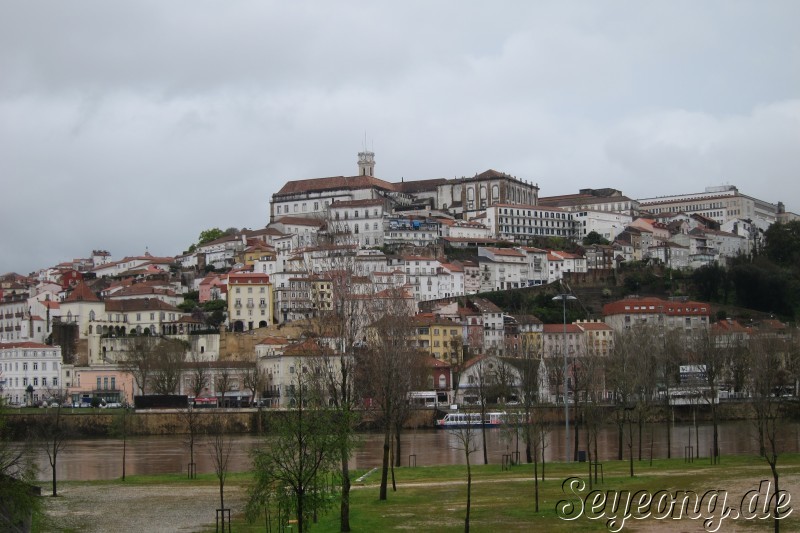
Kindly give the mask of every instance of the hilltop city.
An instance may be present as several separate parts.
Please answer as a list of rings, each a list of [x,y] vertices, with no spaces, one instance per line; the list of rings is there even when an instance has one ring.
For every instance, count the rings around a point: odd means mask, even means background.
[[[512,359],[532,349],[543,362],[563,355],[608,356],[616,337],[634,324],[713,333],[718,339],[785,331],[787,326],[769,315],[747,321],[718,316],[711,303],[688,298],[672,276],[723,265],[761,249],[770,226],[800,220],[782,204],[749,196],[734,186],[718,186],[661,197],[634,199],[613,188],[585,189],[562,196],[541,196],[538,185],[492,169],[462,178],[390,182],[375,177],[375,154],[366,150],[358,154],[357,175],[288,181],[268,202],[268,225],[260,229],[202,229],[198,242],[176,256],[158,257],[148,254],[117,257],[105,249],[24,275],[9,273],[0,278],[0,395],[8,405],[116,406],[133,404],[135,395],[184,394],[195,405],[284,407],[290,405],[293,374],[305,370],[302,360],[328,344],[345,353],[368,345],[379,317],[370,315],[377,302],[399,302],[409,319],[411,341],[426,357],[425,376],[412,393],[414,401],[429,406],[477,402],[475,367],[478,362]],[[171,371],[163,353],[146,376],[133,362],[142,338],[181,341]],[[638,267],[666,276],[675,284],[663,295],[643,295],[630,274]],[[358,302],[346,312],[367,317],[343,343],[328,317],[343,313],[343,301]],[[539,396],[556,404],[564,393],[560,377],[548,377],[543,364]],[[543,312],[535,313],[519,302],[535,302]],[[719,393],[735,394],[733,379]],[[504,402],[518,400],[510,392]]]

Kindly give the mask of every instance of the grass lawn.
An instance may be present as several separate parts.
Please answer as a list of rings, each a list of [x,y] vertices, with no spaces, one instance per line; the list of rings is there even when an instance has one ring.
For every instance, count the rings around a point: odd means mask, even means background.
[[[580,476],[586,485],[580,496],[589,494],[587,464],[547,464],[546,481],[540,484],[540,512],[534,512],[533,465],[520,465],[504,471],[498,465],[474,466],[470,524],[472,531],[608,531],[607,519],[625,514],[613,510],[610,502],[590,520],[585,512],[574,520],[562,520],[556,512],[557,503],[571,497],[576,506],[580,505],[572,492],[564,493],[562,482],[569,477]],[[644,490],[651,495],[661,491],[694,491],[702,503],[701,514],[712,519],[705,530],[711,530],[720,523],[719,531],[767,531],[773,528],[771,519],[734,520],[732,516],[738,512],[743,496],[759,488],[760,481],[771,479],[769,467],[760,457],[722,457],[722,464],[713,466],[703,459],[687,465],[683,460],[654,460],[651,467],[647,461],[634,463],[635,477],[630,479],[627,461],[610,461],[603,464],[605,481],[592,488],[613,494]],[[396,470],[398,492],[389,492],[388,501],[378,501],[380,474],[377,470],[362,483],[354,486],[351,499],[351,526],[353,531],[364,532],[395,530],[463,532],[466,503],[466,469],[463,465],[442,467],[401,468]],[[690,519],[685,515],[680,521],[651,518],[643,519],[628,518],[623,523],[625,531],[652,530],[704,531],[704,518]],[[800,493],[800,455],[787,455],[780,457],[781,487],[792,495]],[[338,532],[338,507],[321,516],[311,531]],[[234,531],[265,531],[264,523],[248,525],[240,514],[234,517]],[[800,516],[792,512],[781,523],[783,531],[800,531]],[[730,508],[729,517],[720,519],[725,507]],[[637,516],[635,504],[631,514]],[[654,515],[656,510],[653,504],[650,508]],[[763,495],[758,506],[763,507]]]
[[[688,464],[681,459],[634,462],[635,478],[628,477],[628,461],[608,461],[603,464],[605,481],[593,487],[605,494],[625,496],[643,490],[652,495],[660,491],[694,491],[702,503],[701,514],[714,519],[705,530],[703,519],[636,519],[632,517],[624,521],[624,531],[697,531],[712,530],[721,523],[718,531],[767,531],[773,528],[772,519],[733,520],[732,515],[738,513],[744,495],[755,496],[761,480],[771,480],[770,469],[763,459],[751,456],[723,456],[719,466],[702,459]],[[578,475],[588,485],[578,494],[582,498],[589,494],[587,463],[547,463],[546,480],[540,484],[540,512],[534,510],[533,466],[524,464],[504,471],[499,465],[478,465],[473,467],[471,530],[491,532],[532,531],[608,531],[607,519],[623,515],[609,503],[591,519],[585,513],[570,521],[559,518],[556,509],[558,502],[569,498],[578,510],[582,502],[568,488],[566,495],[561,486],[565,479]],[[439,466],[395,469],[398,492],[389,491],[388,501],[378,501],[380,472],[374,471],[361,483],[354,483],[351,495],[351,527],[354,532],[371,532],[393,530],[463,532],[466,501],[466,466]],[[210,491],[217,481],[213,474],[203,474],[196,480],[187,480],[182,474],[152,476],[131,476],[126,481],[72,482],[64,485],[90,485],[102,491],[112,491],[116,487],[155,487],[189,495],[193,489]],[[249,473],[231,473],[226,483],[226,491],[239,492],[238,503],[233,500],[233,532],[265,531],[263,516],[257,524],[249,524],[244,520],[242,504],[252,479]],[[800,494],[800,454],[785,454],[780,457],[781,488],[791,495]],[[318,519],[310,531],[338,532],[338,503]],[[800,514],[792,512],[781,524],[783,531],[800,531]],[[720,520],[724,507],[729,507],[731,516]],[[160,514],[157,501],[153,501],[153,512]],[[764,505],[764,486],[758,508]],[[716,494],[716,508],[708,509]],[[365,472],[354,472],[354,480]],[[214,531],[213,522],[205,531]],[[178,524],[181,519],[176,515],[173,523]],[[273,531],[279,531],[273,521]],[[636,516],[635,504],[631,512]]]

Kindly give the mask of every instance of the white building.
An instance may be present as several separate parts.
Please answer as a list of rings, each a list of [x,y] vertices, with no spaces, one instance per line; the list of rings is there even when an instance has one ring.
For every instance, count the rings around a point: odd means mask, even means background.
[[[63,392],[61,378],[62,355],[60,347],[31,342],[13,342],[9,343],[0,343],[0,395],[9,403],[13,405],[37,405],[41,402],[54,398],[60,398]]]
[[[720,186],[706,187],[703,192],[648,198],[639,200],[641,208],[655,214],[683,212],[689,214],[699,214],[724,224],[733,219],[746,219],[763,221],[768,226],[777,221],[778,205],[740,193],[735,185]]]
[[[327,233],[333,238],[333,242],[344,244],[356,244],[362,247],[378,247],[383,245],[384,239],[384,221],[386,201],[381,199],[368,199],[364,200],[335,201],[328,207],[327,216]]]
[[[525,243],[535,237],[560,237],[568,239],[575,237],[575,227],[573,219],[573,214],[561,209],[540,206],[526,205],[495,204],[486,209],[486,223],[496,237],[517,242]]]
[[[632,222],[632,217],[628,214],[616,212],[593,210],[575,211],[572,215],[575,223],[576,237],[581,240],[585,239],[589,233],[594,232],[611,242]]]
[[[478,247],[478,256],[481,278],[481,292],[521,288],[528,285],[528,268],[527,255],[518,249],[506,248]]]

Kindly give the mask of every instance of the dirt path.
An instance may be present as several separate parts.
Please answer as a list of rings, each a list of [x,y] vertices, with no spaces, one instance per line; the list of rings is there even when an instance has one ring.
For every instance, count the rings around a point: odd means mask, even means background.
[[[74,485],[65,483],[58,498],[44,497],[45,512],[47,519],[44,530],[49,532],[76,531],[91,533],[115,531],[132,531],[136,533],[153,532],[199,532],[214,526],[215,510],[219,504],[219,489],[214,486],[139,486],[78,484]],[[226,504],[234,514],[244,508],[246,493],[238,487],[233,486],[225,490]]]

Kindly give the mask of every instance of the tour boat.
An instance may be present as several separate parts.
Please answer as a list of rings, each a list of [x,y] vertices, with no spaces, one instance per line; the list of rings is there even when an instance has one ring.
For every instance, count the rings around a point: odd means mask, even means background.
[[[473,427],[479,427],[483,425],[487,427],[498,427],[503,424],[506,412],[487,412],[485,421],[482,421],[480,412],[472,412],[466,413],[454,412],[452,413],[447,413],[443,418],[436,420],[436,428],[441,429],[455,429]]]

